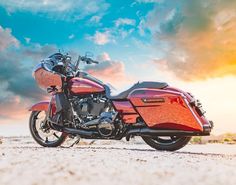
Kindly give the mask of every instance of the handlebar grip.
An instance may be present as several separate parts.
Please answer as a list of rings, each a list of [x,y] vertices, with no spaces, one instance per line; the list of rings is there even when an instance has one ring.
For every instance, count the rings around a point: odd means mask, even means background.
[[[98,64],[100,63],[97,61],[93,61],[93,63]]]
[[[81,60],[87,63],[88,64],[94,63],[97,64],[100,62],[96,61],[95,61],[90,58],[85,57],[81,57]]]

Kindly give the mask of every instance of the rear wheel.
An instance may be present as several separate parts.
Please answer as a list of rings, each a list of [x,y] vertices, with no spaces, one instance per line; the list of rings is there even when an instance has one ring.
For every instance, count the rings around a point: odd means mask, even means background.
[[[161,136],[153,137],[145,137],[143,136],[142,138],[145,142],[146,143],[153,148],[157,150],[160,150],[173,151],[177,150],[183,147],[190,141],[191,137],[183,137],[171,136],[159,137]]]
[[[55,147],[59,146],[65,141],[66,137],[66,136],[64,133],[56,131],[50,128],[47,122],[45,121],[46,115],[45,111],[33,111],[31,114],[29,122],[29,126],[31,134],[35,141],[42,146],[47,147]]]

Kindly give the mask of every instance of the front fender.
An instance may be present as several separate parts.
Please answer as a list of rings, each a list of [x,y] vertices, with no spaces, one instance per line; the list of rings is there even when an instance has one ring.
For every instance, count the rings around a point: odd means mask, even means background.
[[[35,104],[30,108],[29,107],[29,111],[47,111],[50,103],[49,101],[42,101],[40,102],[39,102]]]

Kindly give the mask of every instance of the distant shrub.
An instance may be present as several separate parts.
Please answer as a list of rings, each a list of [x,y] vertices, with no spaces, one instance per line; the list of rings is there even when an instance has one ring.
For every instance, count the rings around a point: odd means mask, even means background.
[[[192,138],[190,142],[193,144],[202,144],[202,137],[200,136],[196,136]]]
[[[224,134],[224,135],[221,141],[221,142],[229,144],[236,144],[236,134],[231,133],[228,133]]]
[[[230,138],[224,138],[223,141],[226,142],[231,142],[233,140]]]

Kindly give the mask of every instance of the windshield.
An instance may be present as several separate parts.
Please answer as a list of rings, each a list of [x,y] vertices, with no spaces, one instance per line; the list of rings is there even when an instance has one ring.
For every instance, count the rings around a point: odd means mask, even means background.
[[[59,66],[64,66],[63,62],[62,61],[62,57],[63,55],[59,53],[56,53],[52,55],[47,58],[45,58],[45,59],[41,61],[42,66],[45,70],[50,71],[50,72],[55,71],[56,67]]]

